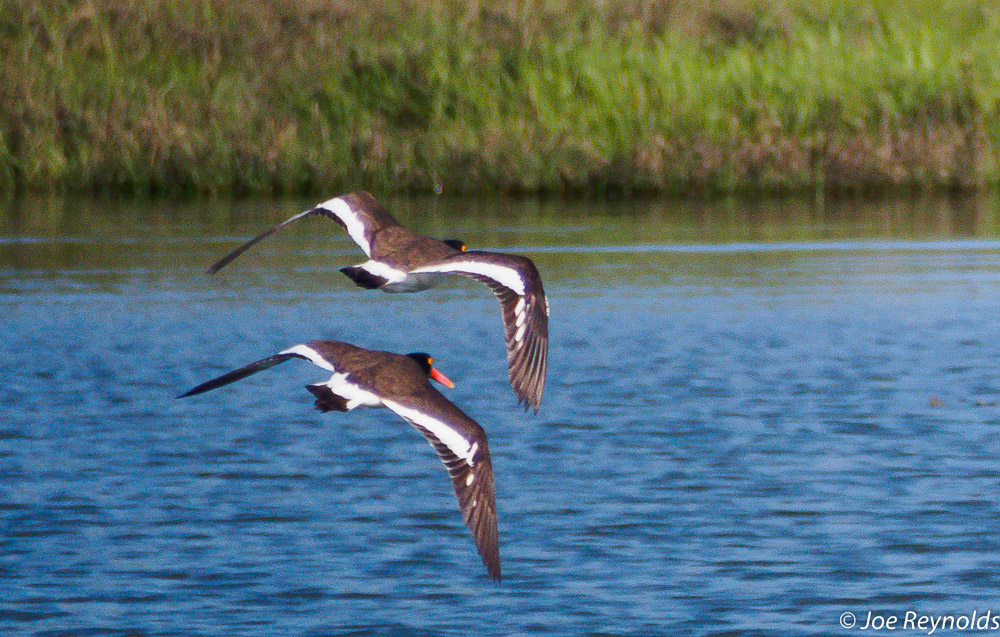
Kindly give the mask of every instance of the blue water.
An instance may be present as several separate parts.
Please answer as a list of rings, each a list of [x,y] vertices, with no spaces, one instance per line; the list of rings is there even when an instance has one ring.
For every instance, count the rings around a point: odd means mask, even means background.
[[[335,269],[361,259],[334,227],[279,235],[212,278],[201,270],[238,241],[287,212],[219,225],[180,204],[145,219],[115,203],[85,224],[41,228],[8,222],[0,257],[0,634],[359,635],[462,634],[866,634],[837,624],[843,612],[896,614],[957,615],[1000,611],[1000,241],[988,231],[969,236],[954,228],[906,238],[842,226],[801,237],[789,233],[700,242],[680,220],[682,242],[633,240],[664,217],[616,218],[621,232],[606,232],[599,220],[514,217],[477,235],[468,219],[439,216],[422,221],[428,231],[472,233],[477,248],[498,245],[534,256],[552,305],[549,380],[538,416],[519,411],[507,382],[499,312],[486,287],[464,282],[407,297],[357,291]],[[321,370],[293,362],[219,390],[178,402],[173,396],[204,380],[299,342],[323,337],[399,352],[426,350],[458,385],[446,395],[487,429],[496,473],[504,582],[496,586],[487,577],[459,514],[444,470],[422,437],[385,409],[320,415],[302,385],[325,378]]]

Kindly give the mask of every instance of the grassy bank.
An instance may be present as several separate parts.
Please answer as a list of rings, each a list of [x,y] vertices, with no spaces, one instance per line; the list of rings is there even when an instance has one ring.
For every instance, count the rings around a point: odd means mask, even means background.
[[[106,190],[131,192],[326,193],[362,188],[378,191],[640,192],[856,191],[888,187],[969,188],[1000,185],[1000,11],[994,3],[956,0],[945,10],[932,0],[816,3],[809,0],[536,1],[375,3],[373,8],[344,0],[246,3],[214,1],[129,0],[121,3],[0,0],[0,190]]]

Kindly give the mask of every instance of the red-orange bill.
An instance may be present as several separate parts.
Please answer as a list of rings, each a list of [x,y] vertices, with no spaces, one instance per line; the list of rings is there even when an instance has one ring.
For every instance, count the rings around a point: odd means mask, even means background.
[[[454,383],[443,374],[435,368],[431,368],[430,373],[430,377],[434,380],[449,388],[454,388]]]

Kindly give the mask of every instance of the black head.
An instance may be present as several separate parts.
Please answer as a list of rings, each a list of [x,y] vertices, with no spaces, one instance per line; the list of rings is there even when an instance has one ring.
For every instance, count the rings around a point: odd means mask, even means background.
[[[465,252],[467,248],[466,244],[460,240],[454,239],[447,239],[442,242],[458,251]]]
[[[433,358],[425,353],[420,352],[407,354],[406,356],[416,361],[421,368],[428,377],[450,388],[454,388],[454,383],[438,370],[433,368]]]
[[[429,376],[432,368],[433,358],[428,354],[420,352],[416,352],[405,355],[418,363],[425,374]]]

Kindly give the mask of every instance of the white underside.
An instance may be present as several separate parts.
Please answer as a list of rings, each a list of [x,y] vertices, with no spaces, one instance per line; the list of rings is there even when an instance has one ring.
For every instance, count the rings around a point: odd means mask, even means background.
[[[439,284],[448,275],[439,273],[423,273],[415,274],[404,271],[375,260],[370,260],[356,266],[388,282],[379,288],[383,292],[396,293],[416,292],[426,290]]]
[[[415,274],[411,272],[403,280],[389,283],[378,289],[391,293],[400,293],[417,292],[429,289],[436,286],[447,277],[447,275],[436,273],[421,273]]]

